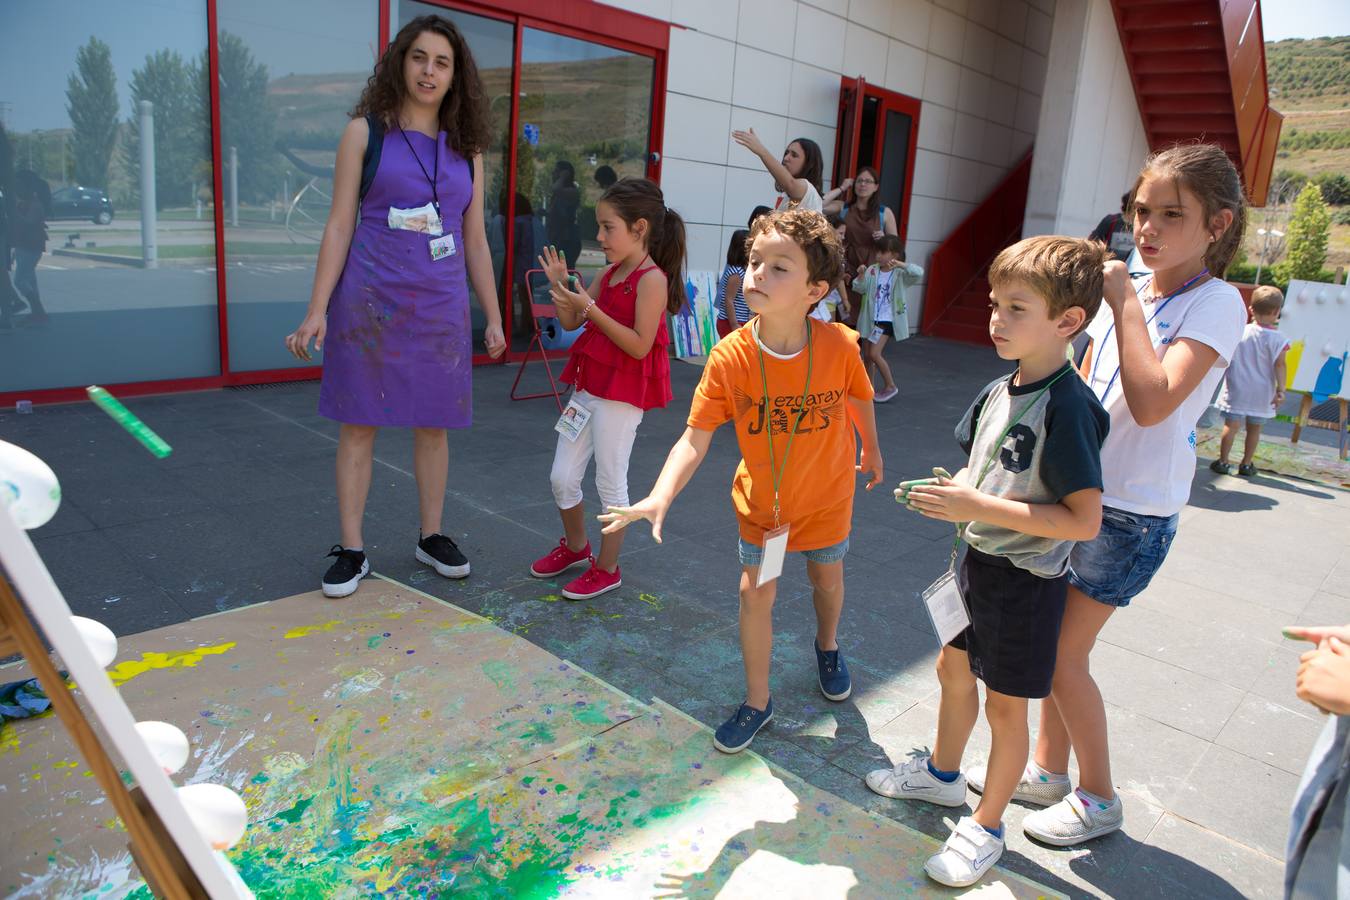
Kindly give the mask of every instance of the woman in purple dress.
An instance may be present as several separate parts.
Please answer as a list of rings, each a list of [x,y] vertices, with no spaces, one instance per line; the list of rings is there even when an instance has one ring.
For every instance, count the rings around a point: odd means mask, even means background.
[[[484,226],[482,152],[490,138],[484,90],[467,44],[450,20],[425,15],[404,26],[376,66],[338,146],[332,204],[321,245],[306,318],[285,341],[292,354],[308,362],[310,341],[325,354],[319,413],[340,422],[336,478],[342,542],[328,554],[337,558],[322,579],[322,590],[329,597],[349,596],[371,568],[363,550],[362,521],[371,475],[375,435],[380,426],[411,427],[414,432],[414,469],[419,493],[420,531],[414,557],[446,577],[467,577],[470,564],[440,526],[448,474],[447,429],[470,426],[472,348],[468,280],[486,317],[485,348],[495,358],[505,349],[492,264]],[[383,143],[376,172],[364,198],[360,197],[365,153],[372,134],[367,115],[382,123]]]

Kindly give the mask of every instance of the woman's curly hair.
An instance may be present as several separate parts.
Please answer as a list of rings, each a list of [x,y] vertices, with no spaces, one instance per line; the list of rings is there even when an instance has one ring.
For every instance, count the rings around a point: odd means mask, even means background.
[[[407,93],[404,75],[404,63],[409,49],[419,35],[429,32],[443,36],[451,45],[453,57],[452,81],[439,110],[439,128],[446,132],[448,145],[466,159],[471,159],[489,146],[492,136],[487,99],[477,67],[467,43],[456,26],[446,18],[435,15],[426,15],[414,19],[400,30],[377,64],[352,112],[353,118],[370,114],[380,119],[387,130],[398,127],[398,113]]]

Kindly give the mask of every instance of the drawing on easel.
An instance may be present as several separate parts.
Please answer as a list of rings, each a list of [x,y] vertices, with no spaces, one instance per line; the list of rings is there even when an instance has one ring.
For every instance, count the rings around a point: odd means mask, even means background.
[[[1347,358],[1350,353],[1350,286],[1327,284],[1295,280],[1290,282],[1280,326],[1291,346],[1286,356],[1288,389],[1311,395],[1313,402],[1322,403],[1331,398],[1343,398],[1347,396],[1345,373]]]
[[[155,895],[171,898],[207,897],[246,900],[254,896],[222,852],[241,840],[248,824],[244,800],[229,787],[208,782],[176,787],[169,777],[186,763],[189,748],[186,735],[170,722],[136,721],[105,670],[117,656],[117,637],[103,624],[73,614],[25,531],[45,524],[57,511],[61,494],[56,475],[38,457],[15,445],[0,441],[0,562],[7,577],[0,576],[0,655],[21,653],[37,677],[75,745],[102,786],[127,831],[134,858]],[[44,633],[112,747],[106,747],[48,656],[37,629]],[[122,759],[136,787],[128,791],[112,756]]]

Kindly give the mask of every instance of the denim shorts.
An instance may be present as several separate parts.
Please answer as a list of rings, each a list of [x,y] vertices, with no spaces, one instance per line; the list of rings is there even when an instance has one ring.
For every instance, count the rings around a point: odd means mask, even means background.
[[[827,564],[837,562],[843,559],[847,552],[850,540],[846,537],[842,542],[828,547],[804,551],[800,551],[807,561],[819,564]],[[738,537],[738,551],[741,564],[748,567],[757,567],[763,562],[763,547],[751,544]]]
[[[1100,532],[1094,540],[1076,543],[1069,557],[1069,584],[1093,599],[1111,606],[1124,607],[1146,588],[1166,557],[1176,533],[1178,516],[1161,517],[1138,514],[1104,506]]]
[[[1244,423],[1249,426],[1265,426],[1272,420],[1273,416],[1245,416],[1238,414],[1232,414],[1224,412],[1222,415],[1226,423],[1236,426]]]

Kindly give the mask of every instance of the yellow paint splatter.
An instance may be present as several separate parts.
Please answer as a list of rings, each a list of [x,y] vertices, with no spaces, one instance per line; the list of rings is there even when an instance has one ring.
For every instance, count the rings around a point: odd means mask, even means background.
[[[172,668],[194,668],[207,656],[224,654],[236,646],[236,642],[229,642],[211,647],[203,647],[192,650],[165,653],[157,652],[144,652],[141,659],[124,661],[108,671],[109,676],[114,686],[120,686],[141,675],[153,670]]]
[[[338,625],[344,624],[344,620],[332,620],[319,624],[297,627],[289,630],[282,636],[286,639],[291,639],[304,637],[314,633],[323,632],[330,632]]]
[[[13,753],[17,754],[21,748],[21,743],[17,732],[10,723],[5,723],[0,726],[0,755]]]
[[[664,607],[660,597],[647,593],[640,593],[638,599],[656,611],[661,611]]]

